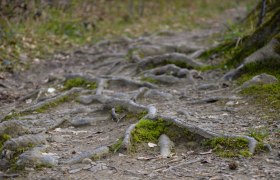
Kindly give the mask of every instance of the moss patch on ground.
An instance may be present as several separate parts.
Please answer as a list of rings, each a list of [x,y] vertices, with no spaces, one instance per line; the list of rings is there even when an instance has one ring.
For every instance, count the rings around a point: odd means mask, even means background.
[[[280,83],[276,83],[278,84],[274,84],[258,85],[249,87],[245,89],[241,92],[242,95],[251,96],[254,98],[252,100],[259,105],[261,105],[264,111],[265,110],[267,112],[276,112],[275,116],[276,115],[280,108]],[[275,117],[276,118],[280,116]]]
[[[11,139],[11,137],[7,134],[4,134],[0,135],[0,155],[2,151],[3,145],[7,140]]]
[[[64,89],[67,90],[68,90],[74,87],[82,87],[86,89],[92,89],[90,90],[96,89],[97,85],[96,82],[91,82],[79,77],[75,78],[73,78],[66,81],[65,81],[64,85]]]
[[[116,113],[122,115],[120,116],[124,116],[124,119],[128,120],[133,119],[138,120],[142,119],[145,115],[147,115],[148,112],[146,111],[145,110],[137,113],[129,112],[123,107],[119,105],[115,107],[115,111]]]
[[[110,151],[110,152],[115,153],[119,151],[121,147],[123,140],[123,138],[119,138],[121,139],[118,139],[116,143],[115,143],[109,147]]]
[[[173,123],[164,121],[165,120],[159,119],[155,120],[145,119],[141,119],[136,126],[134,131],[132,132],[133,142],[135,143],[152,142],[157,143],[158,139],[159,138],[161,134],[166,134],[172,141],[177,142],[181,142],[182,140],[186,142],[193,141],[200,138],[200,137],[190,132],[186,129],[179,127]]]
[[[248,140],[247,140],[243,138],[232,138],[218,137],[210,140],[205,144],[209,146],[214,150],[214,152],[218,155],[222,157],[236,157],[241,156],[248,157],[252,155],[249,151],[248,146]]]
[[[159,82],[159,81],[150,77],[143,77],[145,76],[141,77],[141,81],[146,82],[153,83],[154,84],[158,84]]]

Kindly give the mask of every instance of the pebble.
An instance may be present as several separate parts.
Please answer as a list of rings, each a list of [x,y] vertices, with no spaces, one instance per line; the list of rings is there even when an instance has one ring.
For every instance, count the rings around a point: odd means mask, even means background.
[[[68,172],[71,174],[73,174],[81,171],[83,169],[79,168],[77,169],[73,169]]]
[[[90,164],[88,165],[87,165],[81,169],[86,170],[87,170],[91,168],[92,166]]]
[[[228,106],[233,106],[235,104],[234,101],[229,101],[225,104]]]
[[[91,164],[92,162],[93,161],[89,158],[86,158],[82,160],[82,163],[85,164]]]
[[[102,170],[102,165],[101,164],[97,164],[97,165],[92,167],[90,170],[91,171],[94,173],[98,171]]]

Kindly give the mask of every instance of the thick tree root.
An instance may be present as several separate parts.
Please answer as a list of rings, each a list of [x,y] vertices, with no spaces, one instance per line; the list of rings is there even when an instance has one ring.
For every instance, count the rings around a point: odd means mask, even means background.
[[[163,45],[156,45],[148,44],[146,45],[142,45],[134,47],[132,47],[132,51],[137,53],[145,57],[150,56],[159,55],[169,53],[175,53],[177,52],[186,54],[193,53],[193,52],[202,49],[199,47],[182,44],[180,45],[169,44]]]
[[[30,150],[26,151],[20,155],[18,160],[17,160],[16,164],[21,167],[31,167],[31,168],[44,166],[45,167],[50,167],[58,165],[58,157],[52,154],[46,153],[45,153],[47,149],[47,146],[39,146],[34,148],[33,148]]]
[[[83,159],[88,158],[99,158],[108,154],[109,152],[109,147],[107,146],[102,146],[100,147],[99,147],[91,151],[87,151],[86,153],[86,151],[82,152],[76,156],[69,160],[65,162],[62,163],[68,164],[72,164],[79,163],[83,161]]]
[[[248,148],[251,154],[252,152],[252,155],[255,151],[256,147],[258,143],[253,137],[251,137],[243,135],[220,134],[218,133],[212,132],[196,126],[188,124],[185,120],[180,119],[176,117],[170,117],[158,115],[151,116],[147,115],[145,118],[153,120],[157,120],[159,119],[167,122],[172,123],[177,126],[181,128],[185,129],[192,133],[200,136],[201,138],[206,139],[211,139],[219,137],[230,138],[243,138],[247,140],[248,140]],[[125,135],[125,140],[127,140],[122,143],[125,144],[126,149],[127,149],[131,148],[128,146],[130,145],[134,142],[131,142],[133,138],[131,136],[133,130],[137,125],[138,124],[134,125],[128,128]]]
[[[12,121],[7,121],[0,123],[0,136],[7,135],[12,136],[10,137],[15,137],[30,133],[30,132],[27,127],[24,126],[22,122],[15,120],[10,120]]]
[[[174,143],[170,140],[168,136],[164,134],[162,134],[159,139],[159,142],[158,143],[160,147],[160,153],[163,158],[166,158],[170,156],[171,155],[171,151],[174,146]]]
[[[160,67],[155,68],[150,70],[144,71],[143,74],[151,74],[155,75],[170,74],[176,77],[181,78],[185,77],[189,75],[190,75],[190,71],[189,70],[185,68],[181,68],[173,64],[167,64],[167,65]]]
[[[13,138],[9,140],[4,143],[3,148],[5,150],[9,150],[14,151],[20,148],[24,148],[29,147],[32,145],[33,146],[44,144],[46,144],[46,136],[42,134],[31,135],[30,133],[30,135],[26,135],[17,137],[18,138]]]
[[[176,53],[169,53],[171,54],[167,54],[161,55],[148,57],[141,60],[138,64],[138,68],[139,70],[143,70],[148,68],[150,67],[154,67],[162,65],[170,64],[174,64],[178,66],[186,68],[187,67],[191,67],[193,68],[205,66],[203,64],[190,58],[184,54]]]
[[[159,83],[166,84],[175,84],[181,81],[180,80],[180,79],[176,77],[169,75],[159,75],[145,74],[143,78],[143,80],[149,80],[154,81],[158,83],[161,82]]]
[[[131,124],[126,130],[123,141],[121,145],[121,149],[125,150],[129,150],[130,146],[131,148],[132,143],[131,134],[132,132],[135,128],[136,124]]]
[[[138,88],[142,87],[153,88],[151,89],[156,88],[157,88],[157,86],[153,84],[148,82],[143,82],[145,83],[140,82],[130,79],[122,77],[113,77],[107,76],[108,78],[108,85],[111,86],[118,86],[125,87],[125,86]]]
[[[255,63],[268,61],[272,59],[280,59],[280,54],[276,52],[278,51],[275,49],[278,47],[280,47],[280,43],[278,40],[274,39],[272,39],[269,43],[246,58],[245,58],[243,63],[235,69],[230,71],[223,76],[222,79],[227,80],[232,80],[238,77],[243,73],[244,73],[243,70],[246,65],[250,63]]]
[[[108,96],[102,95],[90,95],[86,96],[79,96],[77,99],[77,101],[82,103],[85,104],[84,101],[85,100],[87,104],[93,103],[94,102],[98,102],[102,104],[103,104],[106,109],[111,109],[116,107],[120,107],[128,111],[129,112],[140,113],[145,111],[149,111],[149,108],[145,106],[137,104],[132,100],[128,99],[124,99],[114,98]]]
[[[70,90],[63,93],[57,96],[46,100],[42,102],[39,102],[39,103],[27,108],[22,111],[23,112],[31,112],[41,108],[49,105],[53,103],[55,103],[61,100],[72,96],[73,95],[78,93],[82,91],[84,89],[80,88],[74,88],[70,89]]]

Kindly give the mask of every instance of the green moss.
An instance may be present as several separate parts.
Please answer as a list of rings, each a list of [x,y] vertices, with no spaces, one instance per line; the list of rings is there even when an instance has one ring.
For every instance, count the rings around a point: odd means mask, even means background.
[[[179,127],[173,123],[164,121],[165,120],[159,119],[157,120],[141,119],[135,128],[135,129],[132,134],[134,144],[135,143],[150,142],[154,142],[156,143],[161,134],[166,134],[171,140],[175,142],[179,142],[181,141],[183,142],[194,141],[199,138],[199,137],[192,133],[187,130],[187,129]]]
[[[210,140],[205,144],[209,146],[214,150],[215,154],[216,152],[219,156],[226,157],[237,157],[241,155],[241,156],[248,157],[252,155],[249,151],[248,148],[248,140],[247,140],[243,138],[232,138],[218,137]]]
[[[118,105],[115,107],[115,112],[117,113],[121,113],[125,112],[125,110],[122,106]]]
[[[159,83],[159,81],[150,77],[141,77],[141,81],[147,82],[155,84]]]
[[[0,155],[2,151],[3,145],[7,140],[11,139],[11,137],[7,134],[4,134],[0,135]]]
[[[269,136],[269,134],[267,130],[265,129],[250,129],[249,136],[255,138],[258,142],[262,142],[263,140]]]
[[[151,142],[156,142],[162,133],[164,133],[166,126],[164,121],[159,120],[155,121],[147,119],[141,119],[136,126],[134,131],[132,133],[133,140],[135,143],[146,142],[153,141]]]
[[[19,117],[28,115],[32,114],[32,111],[26,111],[22,112],[13,112],[3,118],[3,121],[5,121],[18,118]]]
[[[118,141],[109,147],[110,151],[110,152],[115,153],[119,151],[121,147],[123,140],[123,138],[119,138],[121,139],[118,139]]]
[[[54,108],[63,103],[68,102],[74,99],[76,99],[74,98],[78,95],[77,94],[73,94],[70,96],[62,96],[62,97],[57,99],[57,100],[46,104],[42,106],[37,109],[34,110],[34,112],[39,113],[43,113],[52,108]]]
[[[13,155],[13,158],[9,160],[9,165],[10,163],[11,169],[10,167],[11,172],[16,172],[24,170],[24,167],[23,166],[19,166],[15,163],[17,162],[20,155],[26,151],[30,150],[31,148],[35,147],[35,145],[30,143],[30,145],[29,143],[26,147],[22,147],[17,149],[16,150]]]
[[[82,78],[78,77],[77,78],[73,78],[68,80],[64,83],[64,89],[67,90],[68,90],[74,87],[82,87],[88,89],[96,89],[97,85],[96,86],[96,82],[90,82]]]
[[[240,93],[243,95],[249,95],[253,97],[252,101],[253,100],[256,103],[260,105],[265,109],[263,110],[267,110],[271,111],[272,108],[275,111],[279,112],[280,106],[280,83],[276,83],[278,84],[269,84],[253,86],[249,87],[245,89]]]
[[[222,68],[223,68],[223,65],[214,65],[216,66],[212,65],[214,66],[208,65],[210,66],[204,66],[196,68],[194,69],[204,72],[217,69]]]
[[[166,60],[166,62],[164,62],[164,65],[170,64],[174,64],[175,65],[182,68],[193,69],[193,67],[188,64],[184,61],[183,60],[181,61],[176,60],[178,61],[168,60]]]
[[[146,115],[147,115],[148,112],[147,111],[143,111],[138,113],[133,113],[129,112],[127,113],[125,118],[127,119],[131,119],[135,118],[139,120],[141,119]]]
[[[70,96],[64,96],[60,98],[59,97],[56,101],[50,102],[34,110],[30,110],[21,112],[12,112],[12,113],[8,115],[3,118],[3,121],[6,121],[11,119],[15,119],[19,117],[24,116],[30,115],[34,113],[43,113],[52,108],[54,108],[58,106],[60,104],[71,101],[72,100],[77,96],[77,94],[73,94]]]

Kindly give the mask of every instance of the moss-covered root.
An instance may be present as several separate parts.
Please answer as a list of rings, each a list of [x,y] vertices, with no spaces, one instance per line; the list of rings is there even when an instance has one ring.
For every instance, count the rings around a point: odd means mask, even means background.
[[[243,70],[246,66],[248,64],[262,62],[271,60],[276,59],[280,59],[280,54],[277,53],[275,47],[279,47],[280,46],[280,42],[276,39],[272,39],[269,43],[249,56],[245,58],[243,63],[235,69],[230,71],[223,76],[222,79],[227,80],[232,80],[238,77],[242,74]]]
[[[46,136],[42,134],[34,134],[36,135],[30,134],[32,135],[28,135],[18,136],[20,137],[10,139],[4,143],[3,148],[3,149],[12,151],[16,151],[17,149],[24,148],[28,147],[33,146],[44,144],[46,144]]]
[[[125,149],[130,149],[130,147],[133,143],[138,142],[138,143],[144,140],[152,141],[156,141],[158,137],[162,134],[166,132],[167,127],[171,125],[177,127],[182,130],[197,136],[203,139],[209,139],[209,140],[217,138],[232,139],[244,139],[246,142],[246,146],[247,152],[251,153],[249,154],[254,154],[256,148],[258,143],[255,139],[255,138],[247,136],[237,135],[220,134],[209,131],[199,127],[187,124],[185,120],[179,119],[175,117],[171,117],[161,116],[156,115],[148,119],[141,119],[136,125],[132,125],[127,131],[125,139],[127,141],[123,143],[125,145]],[[133,140],[135,142],[130,142]]]
[[[203,129],[196,126],[190,125],[187,124],[186,121],[179,119],[175,117],[158,116],[157,119],[161,119],[168,122],[171,122],[180,127],[184,128],[190,132],[201,136],[206,139],[211,139],[216,137],[235,138],[243,138],[247,140],[248,140],[248,146],[250,153],[254,154],[257,145],[257,141],[252,137],[247,136],[235,135],[224,134],[220,134]]]
[[[0,120],[1,122],[5,121],[21,116],[28,115],[34,113],[41,113],[47,111],[47,110],[55,107],[62,103],[72,100],[76,95],[77,94],[83,90],[83,88],[73,88],[57,96],[46,100],[38,103],[34,105],[24,109],[20,111],[11,113],[5,116],[1,119]]]

